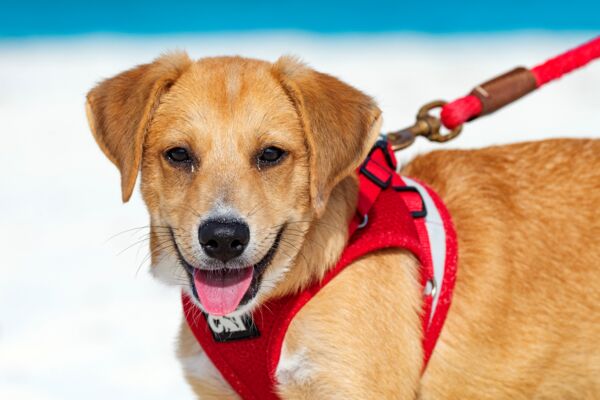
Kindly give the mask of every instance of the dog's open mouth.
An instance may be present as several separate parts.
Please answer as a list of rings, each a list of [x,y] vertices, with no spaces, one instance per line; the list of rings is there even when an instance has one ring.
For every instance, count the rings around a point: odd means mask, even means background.
[[[222,316],[232,313],[242,304],[246,304],[257,294],[264,272],[276,254],[284,228],[284,225],[278,233],[272,245],[260,261],[254,265],[242,268],[222,268],[209,270],[194,267],[186,261],[179,249],[177,243],[172,236],[178,256],[188,275],[193,294],[200,302],[207,313],[216,316]]]
[[[209,314],[219,316],[225,315],[235,311],[251,284],[254,273],[254,266],[243,268],[210,270],[194,269],[193,274],[193,284],[196,293],[201,303]]]

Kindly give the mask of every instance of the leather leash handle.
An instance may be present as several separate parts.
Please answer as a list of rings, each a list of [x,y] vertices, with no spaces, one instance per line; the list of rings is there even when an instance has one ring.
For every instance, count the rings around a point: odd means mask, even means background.
[[[562,76],[584,66],[594,60],[600,58],[600,37],[596,37],[590,41],[555,57],[531,69],[519,67],[475,87],[470,94],[448,103],[441,101],[437,101],[424,105],[417,115],[417,119],[414,125],[405,129],[392,132],[387,135],[388,140],[395,151],[408,147],[413,143],[417,136],[424,136],[431,141],[444,142],[455,138],[460,133],[464,123],[489,114],[520,98],[551,81],[558,79]],[[433,108],[441,108],[441,113],[439,118],[430,114]],[[446,127],[449,131],[442,133],[442,127]]]
[[[470,94],[476,97],[480,100],[482,106],[481,111],[477,117],[490,114],[497,110],[518,99],[533,91],[537,88],[537,83],[535,78],[531,71],[524,67],[518,67],[510,71],[484,83],[475,87]]]

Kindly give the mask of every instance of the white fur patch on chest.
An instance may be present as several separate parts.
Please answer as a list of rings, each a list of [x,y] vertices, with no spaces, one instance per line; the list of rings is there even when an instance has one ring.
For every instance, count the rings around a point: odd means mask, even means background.
[[[308,383],[314,375],[314,367],[311,363],[309,358],[307,349],[303,347],[292,353],[289,352],[284,342],[280,359],[276,371],[276,376],[277,382],[281,385],[302,385]]]
[[[201,380],[215,381],[220,381],[223,385],[227,385],[227,384],[216,367],[204,352],[200,351],[188,357],[184,357],[180,359],[185,374]]]

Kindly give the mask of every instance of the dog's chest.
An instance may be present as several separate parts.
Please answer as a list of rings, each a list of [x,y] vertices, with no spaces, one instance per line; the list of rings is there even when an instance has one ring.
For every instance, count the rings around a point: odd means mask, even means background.
[[[314,373],[314,363],[311,362],[307,348],[301,347],[292,352],[289,350],[284,340],[281,356],[275,373],[277,381],[279,385],[304,385],[309,382]]]
[[[234,391],[202,349],[198,346],[193,353],[181,358],[180,359],[185,375],[193,379],[201,382],[201,387],[206,387],[208,391],[212,392],[219,391],[225,396],[237,397]],[[284,340],[281,356],[275,374],[279,386],[299,386],[306,385],[311,379],[314,374],[315,367],[309,358],[308,351],[305,347],[301,347],[293,351],[289,351]]]

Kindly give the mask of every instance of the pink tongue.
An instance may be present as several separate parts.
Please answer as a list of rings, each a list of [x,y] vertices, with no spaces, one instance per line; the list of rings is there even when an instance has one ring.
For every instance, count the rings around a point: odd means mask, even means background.
[[[216,316],[221,316],[229,314],[235,311],[251,283],[253,274],[253,267],[249,267],[237,270],[228,270],[227,272],[217,271],[210,271],[195,269],[193,276],[196,290],[199,298],[202,305],[209,314]]]

